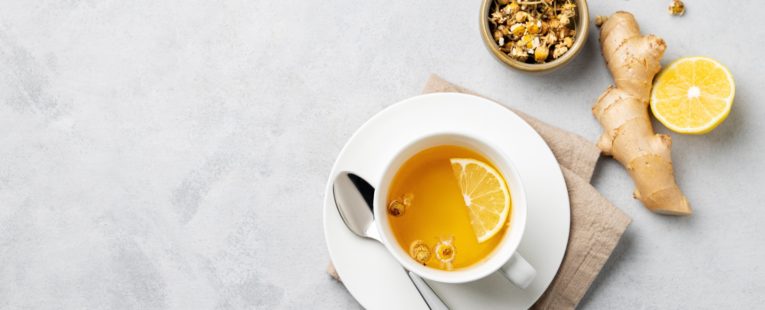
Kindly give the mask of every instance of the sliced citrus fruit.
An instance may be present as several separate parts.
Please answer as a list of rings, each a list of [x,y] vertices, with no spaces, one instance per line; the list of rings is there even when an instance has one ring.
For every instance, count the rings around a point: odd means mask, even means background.
[[[457,180],[470,217],[470,222],[479,243],[486,241],[498,233],[506,222],[510,209],[510,195],[505,182],[501,175],[493,168],[484,162],[468,158],[452,158],[450,161],[454,175]]]
[[[668,128],[678,133],[697,134],[707,133],[719,125],[729,114],[735,94],[735,85],[731,74],[728,69],[713,59],[702,57],[687,57],[675,61],[662,71],[655,81],[651,96],[651,110],[654,116]]]

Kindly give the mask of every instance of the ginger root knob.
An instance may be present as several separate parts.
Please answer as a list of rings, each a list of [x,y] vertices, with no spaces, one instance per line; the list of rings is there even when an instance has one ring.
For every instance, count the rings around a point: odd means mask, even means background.
[[[660,60],[667,46],[662,39],[652,35],[642,36],[633,15],[626,12],[618,12],[607,18],[596,18],[596,23],[600,20],[601,26],[600,40],[603,55],[615,82],[615,87],[610,87],[599,97],[591,111],[604,129],[597,146],[607,155],[612,156],[627,169],[636,186],[634,196],[653,212],[675,215],[689,215],[691,211],[688,201],[676,183],[670,154],[671,140],[669,136],[656,134],[652,127],[648,112],[649,98],[653,79],[660,69]]]

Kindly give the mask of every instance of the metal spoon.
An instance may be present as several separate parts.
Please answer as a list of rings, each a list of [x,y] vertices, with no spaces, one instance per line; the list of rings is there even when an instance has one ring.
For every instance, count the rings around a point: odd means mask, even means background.
[[[354,174],[346,172],[342,172],[336,178],[333,183],[333,193],[336,206],[346,226],[355,234],[361,237],[380,241],[377,229],[374,224],[373,207],[374,188],[362,178]],[[418,290],[423,299],[430,309],[436,310],[449,309],[438,296],[423,279],[410,271],[404,269],[410,279]]]

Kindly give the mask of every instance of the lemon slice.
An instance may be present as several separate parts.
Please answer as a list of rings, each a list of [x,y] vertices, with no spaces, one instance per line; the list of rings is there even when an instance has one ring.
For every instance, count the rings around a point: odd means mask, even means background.
[[[506,222],[510,208],[510,195],[504,180],[498,172],[484,162],[468,158],[452,158],[450,161],[454,175],[457,180],[470,217],[470,222],[479,243],[486,241],[498,233]]]
[[[664,70],[657,78],[652,91],[650,104],[653,115],[668,128],[678,133],[697,134],[707,133],[712,130],[725,120],[729,113],[734,99],[735,87],[732,76],[728,69],[713,59],[702,57],[689,57],[677,60]]]

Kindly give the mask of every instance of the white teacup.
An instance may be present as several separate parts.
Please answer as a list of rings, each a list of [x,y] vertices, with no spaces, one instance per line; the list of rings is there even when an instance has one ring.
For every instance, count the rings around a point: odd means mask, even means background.
[[[478,280],[498,271],[518,287],[525,288],[532,282],[536,274],[535,269],[516,251],[522,238],[526,224],[527,204],[524,189],[517,171],[509,159],[497,149],[476,138],[463,134],[446,133],[428,136],[417,140],[401,148],[387,165],[375,193],[373,202],[375,222],[382,242],[393,256],[408,270],[423,278],[446,283],[462,283]],[[389,188],[393,178],[405,162],[419,152],[429,148],[443,145],[449,145],[465,147],[481,154],[491,161],[498,169],[505,179],[511,194],[512,207],[510,217],[510,229],[505,230],[505,234],[493,252],[481,261],[468,267],[449,271],[441,270],[424,266],[416,262],[397,242],[391,230],[386,211],[387,200]]]

